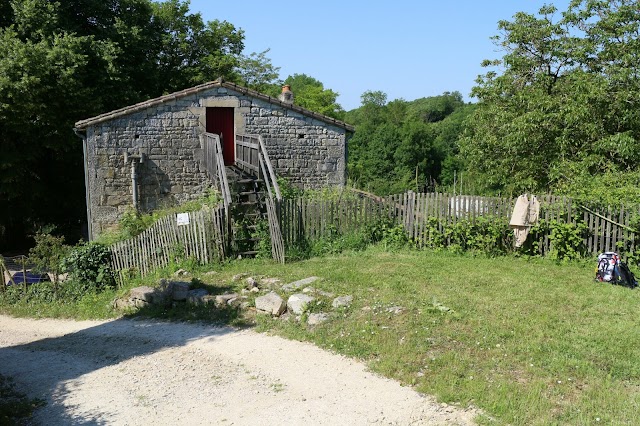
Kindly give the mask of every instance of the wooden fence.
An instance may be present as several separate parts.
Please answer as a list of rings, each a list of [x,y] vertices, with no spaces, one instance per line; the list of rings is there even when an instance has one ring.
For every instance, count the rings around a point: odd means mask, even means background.
[[[445,227],[464,221],[475,224],[479,217],[500,219],[508,223],[515,204],[515,199],[507,198],[408,192],[404,194],[381,197],[348,198],[341,200],[322,201],[301,199],[293,200],[283,200],[281,207],[281,226],[286,244],[290,245],[302,239],[315,239],[329,236],[332,231],[343,233],[356,230],[378,218],[386,217],[403,226],[408,236],[419,246],[425,246],[429,237],[429,220],[434,219],[441,232]],[[606,251],[635,250],[635,235],[630,224],[634,215],[640,214],[640,209],[625,207],[595,211],[576,204],[571,198],[548,195],[536,196],[541,205],[540,219],[546,223],[553,221],[568,223],[583,222],[587,228],[584,244],[585,252],[595,255]],[[528,239],[536,241],[538,254],[547,254],[552,248],[549,231],[532,234]]]
[[[352,194],[336,200],[289,199],[280,201],[271,208],[277,211],[284,244],[278,247],[279,253],[297,243],[356,231],[381,219],[403,226],[408,236],[419,246],[427,246],[434,219],[439,231],[463,221],[474,225],[480,218],[498,219],[507,225],[516,200],[505,198],[455,195],[435,193],[407,193],[385,197],[359,197]],[[155,268],[165,267],[178,255],[206,263],[229,256],[230,235],[226,209],[222,205],[217,208],[188,213],[188,224],[178,224],[176,216],[167,216],[136,237],[112,246],[113,266],[116,271],[135,271],[143,276]],[[570,198],[544,195],[537,197],[541,204],[540,219],[547,223],[555,220],[566,223],[583,222],[587,228],[584,244],[585,252],[594,255],[606,251],[627,251],[636,249],[635,234],[631,226],[632,219],[640,213],[639,207],[627,207],[597,211],[579,206]],[[552,246],[548,231],[531,234],[528,239],[536,241],[538,253],[543,255],[549,252]]]
[[[160,219],[150,227],[137,236],[128,240],[119,242],[111,246],[113,268],[120,273],[137,273],[143,276],[156,268],[163,268],[180,258],[193,258],[202,264],[217,260],[222,260],[226,255],[229,238],[227,217],[225,208],[221,205],[213,209],[209,208],[194,212],[184,213],[180,215],[170,215]]]

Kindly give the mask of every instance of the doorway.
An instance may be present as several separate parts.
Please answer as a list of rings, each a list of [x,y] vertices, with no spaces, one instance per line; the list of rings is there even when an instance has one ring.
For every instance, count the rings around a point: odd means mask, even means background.
[[[234,107],[206,107],[206,132],[220,135],[225,167],[235,163],[235,146],[234,123]]]

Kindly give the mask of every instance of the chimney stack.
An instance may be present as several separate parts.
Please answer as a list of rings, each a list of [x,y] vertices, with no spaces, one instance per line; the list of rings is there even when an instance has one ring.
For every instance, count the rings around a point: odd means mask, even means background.
[[[282,87],[282,91],[278,98],[281,102],[289,104],[293,104],[294,100],[294,96],[290,89],[290,85],[287,84]]]

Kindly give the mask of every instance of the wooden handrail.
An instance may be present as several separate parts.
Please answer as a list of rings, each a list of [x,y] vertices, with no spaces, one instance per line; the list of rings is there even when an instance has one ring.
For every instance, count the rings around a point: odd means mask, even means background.
[[[231,196],[225,168],[220,138],[217,134],[209,133],[204,133],[204,144],[205,167],[207,171],[212,179],[217,179],[218,185],[222,195],[225,208],[227,208],[231,202]]]
[[[253,174],[257,179],[263,178],[267,192],[266,203],[273,258],[279,262],[284,263],[285,259],[285,255],[284,244],[279,222],[278,212],[280,203],[282,198],[279,186],[264,141],[260,135],[236,135],[235,150],[235,164],[244,171]]]
[[[267,183],[267,188],[273,187],[273,195],[269,190],[270,196],[274,195],[279,202],[282,198],[275,173],[267,151],[265,143],[260,135],[249,135],[237,134],[235,144],[235,161],[236,165],[245,171],[251,173],[255,173],[258,178],[262,175]]]
[[[270,179],[272,185],[273,185],[276,198],[279,202],[282,198],[281,193],[277,181],[276,176],[274,171],[263,140],[259,134],[258,139],[262,156],[266,164]]]

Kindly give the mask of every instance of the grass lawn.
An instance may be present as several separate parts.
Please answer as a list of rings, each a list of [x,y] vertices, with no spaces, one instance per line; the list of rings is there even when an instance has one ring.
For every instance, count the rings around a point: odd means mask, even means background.
[[[293,279],[314,275],[324,278],[315,287],[341,295],[350,294],[355,297],[351,308],[327,323],[312,329],[295,323],[259,318],[259,329],[273,331],[291,338],[311,341],[323,347],[366,361],[372,370],[414,386],[418,391],[437,395],[442,401],[477,405],[499,424],[539,425],[560,424],[640,424],[640,292],[593,282],[594,267],[591,263],[560,265],[544,260],[528,260],[509,257],[490,259],[429,252],[409,252],[391,253],[373,249],[364,252],[310,260],[284,266],[265,264],[251,268],[249,264],[241,265],[250,272]],[[393,305],[403,307],[400,314],[387,312]],[[481,423],[494,423],[489,419],[482,419]]]
[[[314,275],[323,278],[311,286],[339,295],[354,295],[353,304],[347,309],[333,313],[330,321],[314,327],[291,321],[257,317],[257,329],[312,342],[327,349],[363,360],[375,371],[414,387],[419,391],[436,395],[441,401],[478,406],[488,415],[479,422],[486,424],[540,425],[559,424],[597,424],[634,425],[640,423],[640,296],[639,290],[594,283],[594,263],[556,264],[547,260],[506,257],[492,259],[454,255],[444,252],[414,251],[387,252],[379,248],[281,265],[259,260],[246,260],[213,267],[218,273],[205,279],[213,287],[239,289],[242,283],[233,283],[230,277],[240,272],[278,277],[287,282]],[[107,299],[112,295],[79,302],[77,314],[70,308],[31,304],[32,314],[65,316],[84,317],[109,315]],[[0,312],[25,314],[26,306],[0,304]],[[99,304],[92,316],[91,303]]]

